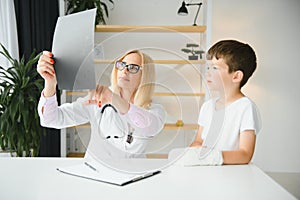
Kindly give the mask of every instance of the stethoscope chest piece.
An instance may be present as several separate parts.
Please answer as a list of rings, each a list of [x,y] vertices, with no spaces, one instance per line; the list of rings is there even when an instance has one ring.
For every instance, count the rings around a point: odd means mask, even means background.
[[[129,134],[128,134],[126,142],[130,144],[132,143],[133,139],[132,133],[131,133]]]

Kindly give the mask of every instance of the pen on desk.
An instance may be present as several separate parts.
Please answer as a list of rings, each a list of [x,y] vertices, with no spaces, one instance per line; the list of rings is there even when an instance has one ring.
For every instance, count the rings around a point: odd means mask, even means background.
[[[83,163],[91,169],[97,172],[99,171],[94,167],[88,163],[86,162]]]

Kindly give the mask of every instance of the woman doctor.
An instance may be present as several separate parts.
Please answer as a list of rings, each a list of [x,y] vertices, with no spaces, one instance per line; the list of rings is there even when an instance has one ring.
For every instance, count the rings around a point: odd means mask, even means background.
[[[44,51],[39,60],[37,67],[37,71],[45,79],[45,86],[39,101],[38,110],[42,126],[60,129],[87,123],[89,122],[91,126],[91,136],[85,157],[91,156],[102,159],[109,158],[120,158],[143,157],[145,152],[148,141],[162,130],[166,115],[162,105],[152,103],[152,96],[154,91],[155,71],[153,60],[147,55],[137,50],[133,50],[126,53],[120,58],[116,62],[111,75],[111,87],[97,85],[96,90],[86,97],[77,99],[74,103],[66,103],[59,106],[56,100],[56,87],[57,83],[54,66],[55,61],[51,52]]]

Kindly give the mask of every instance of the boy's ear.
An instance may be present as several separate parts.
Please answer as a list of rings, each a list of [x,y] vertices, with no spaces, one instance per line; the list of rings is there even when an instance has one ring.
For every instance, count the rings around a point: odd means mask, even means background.
[[[238,83],[240,83],[242,80],[244,75],[242,71],[240,70],[236,71],[235,71],[233,75],[233,79],[232,77],[233,82]]]

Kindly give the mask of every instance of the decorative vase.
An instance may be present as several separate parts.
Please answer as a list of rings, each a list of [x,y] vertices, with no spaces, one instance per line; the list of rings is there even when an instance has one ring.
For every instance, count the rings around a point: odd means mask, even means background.
[[[190,55],[192,56],[188,56],[189,60],[198,60],[198,56],[196,55]]]

